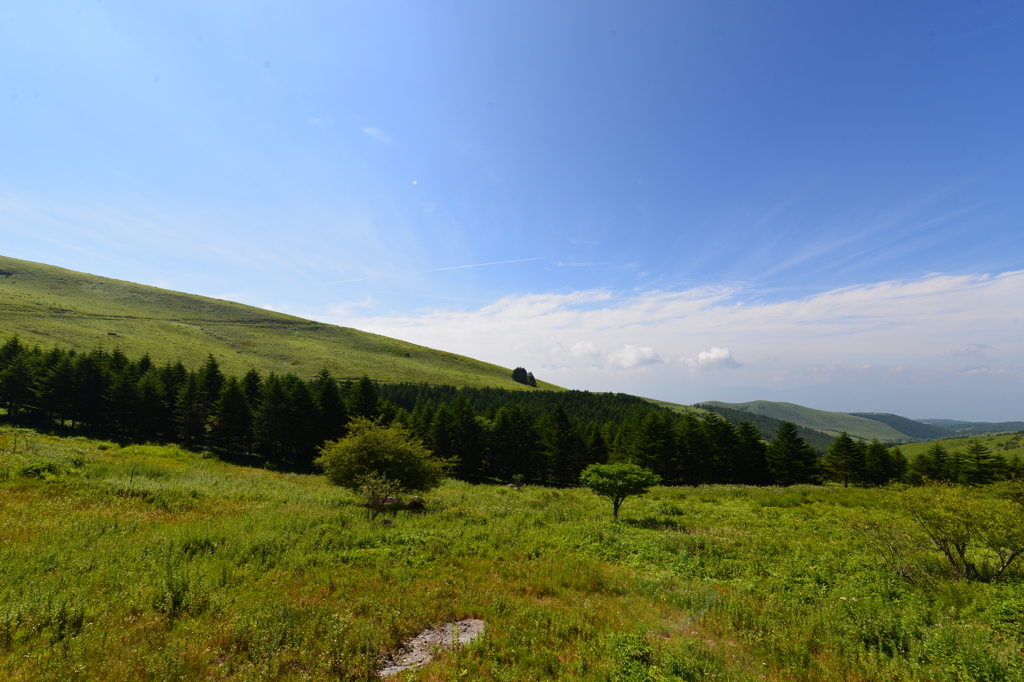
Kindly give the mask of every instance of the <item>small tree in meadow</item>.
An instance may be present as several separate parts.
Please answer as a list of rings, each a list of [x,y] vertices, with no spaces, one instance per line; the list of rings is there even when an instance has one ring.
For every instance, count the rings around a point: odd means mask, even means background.
[[[316,460],[332,483],[346,488],[361,496],[373,517],[388,496],[411,492],[426,492],[438,486],[451,467],[450,461],[436,458],[408,429],[399,424],[383,425],[376,421],[357,416],[350,424],[348,436],[325,444],[320,448],[321,456]]]
[[[642,495],[648,492],[650,487],[656,485],[661,481],[661,477],[649,470],[634,464],[593,464],[584,469],[580,476],[581,483],[600,496],[611,500],[613,504],[613,516],[617,519],[619,508],[626,497],[633,495]]]

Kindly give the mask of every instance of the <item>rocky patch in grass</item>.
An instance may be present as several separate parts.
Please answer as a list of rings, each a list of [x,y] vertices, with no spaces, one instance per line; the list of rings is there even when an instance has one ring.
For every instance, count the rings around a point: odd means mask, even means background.
[[[401,648],[383,661],[383,667],[377,672],[380,677],[390,677],[406,670],[419,668],[430,662],[439,650],[448,650],[476,639],[485,629],[485,622],[479,619],[467,618],[436,626],[423,631],[413,638],[405,642]]]

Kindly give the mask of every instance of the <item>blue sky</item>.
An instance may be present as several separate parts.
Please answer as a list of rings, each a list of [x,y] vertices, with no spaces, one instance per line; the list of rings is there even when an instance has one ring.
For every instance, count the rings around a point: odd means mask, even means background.
[[[568,387],[631,392],[671,401],[781,399],[837,411],[891,411],[915,418],[1024,419],[1024,2],[641,2],[145,3],[9,3],[0,8],[0,254],[247,303],[386,334],[514,367]]]

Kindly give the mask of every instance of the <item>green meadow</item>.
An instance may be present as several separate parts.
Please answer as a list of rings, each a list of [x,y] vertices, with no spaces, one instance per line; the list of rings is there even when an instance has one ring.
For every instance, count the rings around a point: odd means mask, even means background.
[[[212,353],[227,373],[241,375],[250,369],[311,377],[325,367],[337,378],[358,378],[366,374],[381,382],[405,382],[531,390],[511,380],[511,369],[359,330],[322,323],[233,302],[162,289],[0,256],[0,331],[5,336],[17,333],[26,345],[57,346],[83,351],[118,348],[134,358],[147,353],[158,363],[181,360],[194,370]],[[538,380],[538,388],[561,390],[556,386]]]
[[[0,680],[373,680],[383,656],[426,627],[469,616],[488,622],[483,637],[397,679],[436,680],[1024,680],[1024,582],[1018,565],[997,582],[955,579],[936,554],[911,554],[917,568],[912,582],[889,569],[867,528],[909,525],[899,505],[901,490],[828,487],[756,488],[737,486],[663,488],[626,500],[616,523],[609,503],[582,489],[508,488],[450,481],[428,495],[425,514],[402,512],[371,522],[349,492],[329,485],[323,477],[238,466],[174,446],[130,445],[0,429]],[[984,499],[997,490],[967,491]]]

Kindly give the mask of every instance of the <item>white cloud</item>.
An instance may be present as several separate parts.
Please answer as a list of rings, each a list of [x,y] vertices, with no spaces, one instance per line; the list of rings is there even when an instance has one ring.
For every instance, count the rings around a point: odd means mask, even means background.
[[[609,365],[625,369],[633,369],[643,365],[654,364],[662,362],[661,358],[657,355],[651,347],[640,347],[632,345],[626,345],[608,354],[607,360]]]
[[[710,286],[674,291],[651,291],[621,295],[601,290],[510,296],[476,309],[433,309],[420,314],[389,317],[321,317],[330,321],[489,361],[506,367],[527,366],[542,378],[571,387],[605,391],[623,391],[683,402],[712,399],[713,392],[750,401],[765,394],[749,395],[757,389],[790,390],[846,385],[831,409],[908,412],[921,416],[949,410],[898,409],[902,406],[851,401],[875,394],[891,401],[916,391],[934,404],[941,397],[963,402],[969,390],[980,396],[1019,393],[1024,382],[1024,332],[1018,303],[1024,299],[1024,270],[994,275],[933,275],[913,280],[878,282],[829,291],[803,298],[766,300],[738,287]],[[963,368],[964,358],[951,354],[953,347],[984,355],[989,369]],[[736,361],[731,351],[742,348],[743,362]],[[956,383],[971,380],[974,388]],[[699,371],[718,367],[731,371]]]
[[[588,341],[579,341],[571,347],[569,353],[574,357],[584,359],[593,359],[601,356],[600,350],[593,344]]]
[[[389,143],[392,141],[390,136],[378,129],[373,127],[361,129],[363,133],[380,141],[385,143]]]
[[[696,369],[703,370],[721,368],[737,368],[741,366],[733,357],[729,348],[712,347],[709,351],[702,351],[695,356],[682,358],[681,362],[692,369]]]

